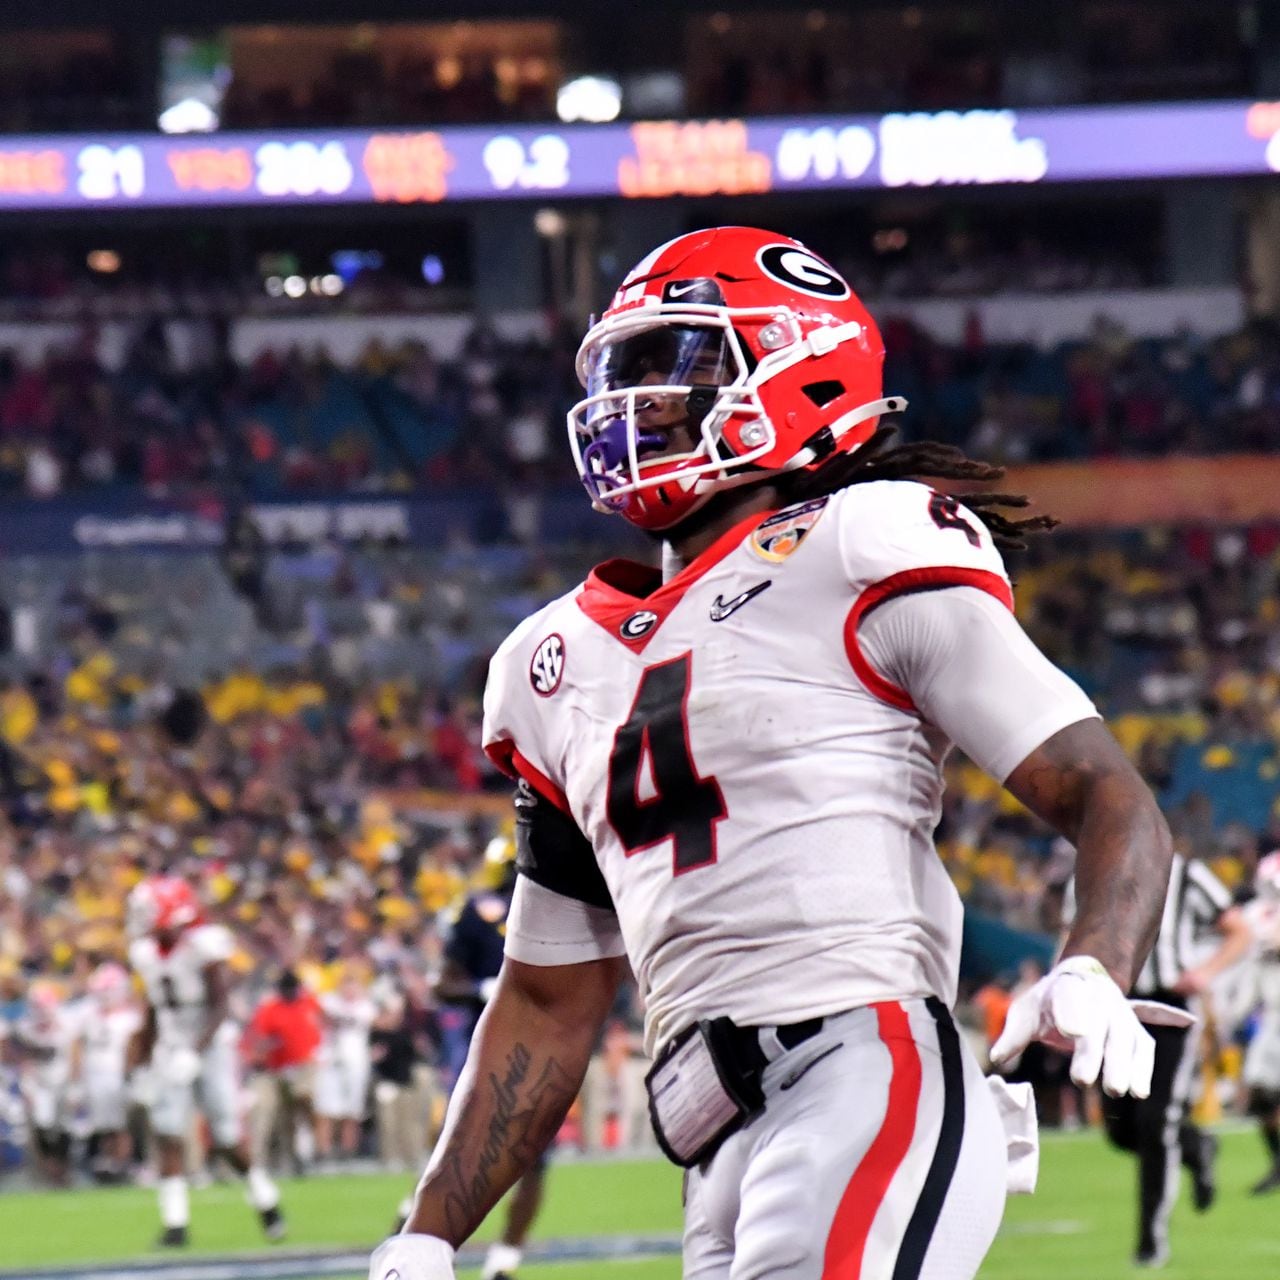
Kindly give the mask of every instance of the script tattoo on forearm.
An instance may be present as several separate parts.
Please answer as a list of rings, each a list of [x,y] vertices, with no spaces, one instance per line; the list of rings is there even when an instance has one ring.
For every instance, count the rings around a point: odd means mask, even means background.
[[[554,1058],[547,1059],[535,1073],[535,1058],[528,1046],[517,1042],[507,1055],[505,1070],[475,1083],[460,1115],[457,1130],[458,1154],[446,1158],[436,1174],[441,1182],[447,1226],[461,1239],[471,1234],[506,1186],[501,1174],[516,1165],[517,1173],[524,1171],[554,1136],[576,1094],[573,1079]]]

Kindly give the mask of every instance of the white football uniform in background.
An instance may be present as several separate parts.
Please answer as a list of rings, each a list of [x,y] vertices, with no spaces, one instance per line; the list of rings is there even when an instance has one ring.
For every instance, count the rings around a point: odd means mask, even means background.
[[[318,997],[325,1020],[324,1036],[317,1057],[315,1108],[319,1115],[336,1119],[347,1118],[363,1119],[365,1115],[371,1068],[369,1040],[371,1027],[377,1016],[376,1006],[367,996],[348,998],[337,991]]]
[[[202,1056],[199,1074],[190,1084],[171,1081],[167,1069],[174,1052],[194,1050],[205,1024],[207,1001],[205,970],[212,964],[228,960],[236,948],[230,932],[223,925],[203,924],[184,931],[172,949],[165,952],[153,937],[138,938],[130,945],[129,962],[144,984],[147,1000],[156,1011],[157,1037],[151,1061],[156,1093],[151,1109],[152,1124],[159,1135],[185,1138],[197,1106],[209,1123],[215,1147],[233,1146],[241,1136],[236,1026],[229,1018],[220,1026]]]
[[[1246,1086],[1268,1092],[1280,1092],[1280,903],[1258,898],[1246,904],[1241,911],[1254,936],[1256,948],[1248,963],[1247,976],[1249,1003],[1258,1006],[1259,1016],[1255,1032],[1249,1043],[1243,1065],[1243,1081]]]
[[[126,1058],[129,1042],[142,1025],[142,1015],[135,1006],[125,1005],[105,1010],[92,998],[80,1002],[78,1035],[81,1045],[81,1072],[87,1107],[87,1127],[89,1132],[115,1132],[124,1128],[128,1106],[128,1093],[126,1081]]]
[[[58,1132],[68,1128],[73,1118],[69,1104],[71,1079],[71,1048],[77,1032],[77,1021],[73,1011],[66,1005],[30,1011],[15,1024],[14,1034],[22,1046],[21,1088],[32,1128],[43,1131]]]
[[[491,757],[569,815],[589,842],[611,901],[520,876],[508,925],[506,954],[530,964],[564,964],[627,953],[646,1009],[646,1048],[653,1053],[698,1019],[727,1015],[740,1026],[769,1028],[828,1017],[821,1034],[778,1058],[766,1074],[767,1109],[689,1179],[685,1276],[737,1275],[819,1278],[832,1248],[850,1277],[889,1275],[904,1255],[930,1280],[972,1276],[997,1226],[1004,1199],[1004,1146],[993,1103],[947,1012],[956,997],[962,905],[932,843],[943,794],[942,762],[953,741],[1000,781],[1053,733],[1097,713],[1078,687],[1043,658],[1012,620],[1010,583],[985,525],[954,502],[914,482],[874,482],[742,522],[661,587],[642,566],[613,561],[521,625],[494,656],[485,698],[485,746]]]

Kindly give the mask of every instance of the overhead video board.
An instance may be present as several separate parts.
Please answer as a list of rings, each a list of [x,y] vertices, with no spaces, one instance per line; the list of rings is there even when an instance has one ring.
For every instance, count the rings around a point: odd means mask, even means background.
[[[1255,175],[1280,172],[1280,103],[1239,102],[780,118],[645,122],[603,125],[222,133],[195,135],[0,136],[0,210],[135,207],[267,206],[306,203],[404,203],[575,196],[650,198],[839,189],[879,189]]]

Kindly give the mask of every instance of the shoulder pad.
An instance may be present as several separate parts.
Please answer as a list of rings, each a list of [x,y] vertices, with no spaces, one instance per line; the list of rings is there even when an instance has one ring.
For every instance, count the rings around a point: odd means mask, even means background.
[[[917,590],[950,585],[974,585],[990,591],[1011,604],[1011,593],[1003,561],[983,521],[955,499],[914,481],[879,481],[853,485],[839,492],[834,499],[842,564],[848,580],[859,594],[875,588],[882,591]]]

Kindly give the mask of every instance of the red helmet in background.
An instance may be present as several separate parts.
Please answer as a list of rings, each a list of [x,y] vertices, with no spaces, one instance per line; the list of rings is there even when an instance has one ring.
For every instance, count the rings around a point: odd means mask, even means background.
[[[200,904],[193,888],[187,881],[176,876],[162,875],[143,880],[131,893],[127,905],[127,925],[130,935],[136,937],[163,932],[177,931],[199,923],[202,917]]]
[[[110,1009],[125,1003],[129,993],[129,977],[127,972],[120,964],[108,961],[98,965],[90,975],[87,986],[89,992],[102,1007]]]
[[[852,451],[871,437],[881,414],[902,410],[906,400],[882,395],[883,342],[875,322],[836,270],[796,240],[754,228],[724,227],[687,234],[660,247],[635,266],[580,346],[576,370],[588,395],[569,411],[569,436],[579,474],[597,509],[616,513],[649,531],[672,528],[718,491],[815,465],[835,451]],[[682,405],[692,448],[672,452],[669,431],[653,407]]]

